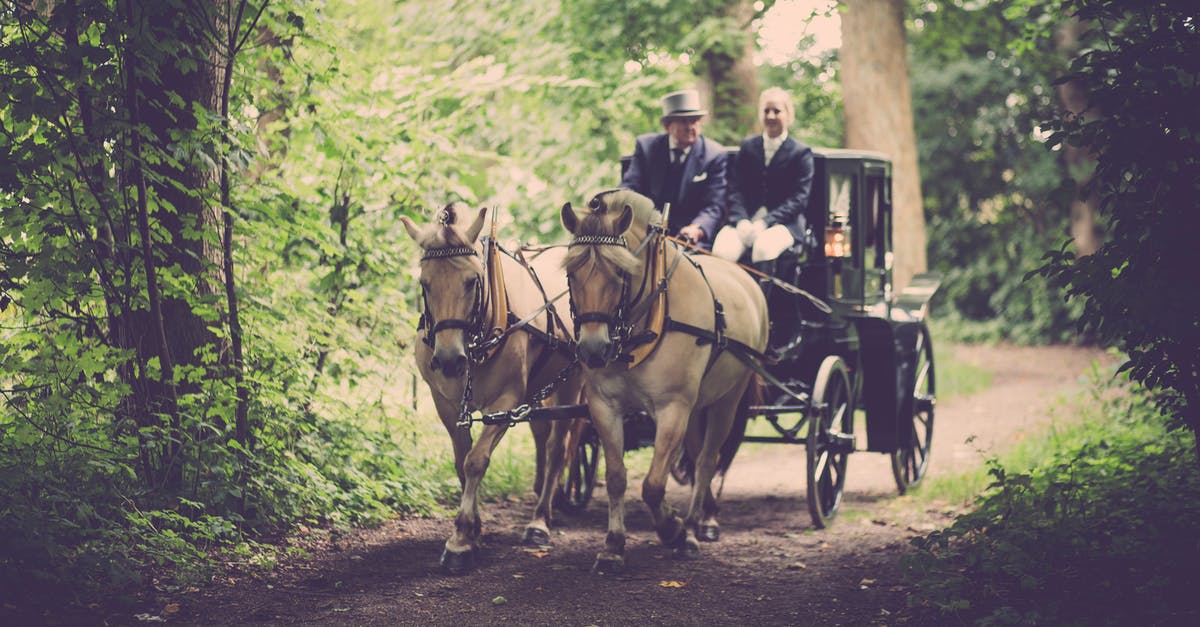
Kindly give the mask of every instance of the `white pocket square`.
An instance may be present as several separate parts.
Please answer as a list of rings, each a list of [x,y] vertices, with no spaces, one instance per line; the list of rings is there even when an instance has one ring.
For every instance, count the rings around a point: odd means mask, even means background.
[[[692,182],[695,183],[701,182],[707,179],[707,172],[702,172],[692,178]]]

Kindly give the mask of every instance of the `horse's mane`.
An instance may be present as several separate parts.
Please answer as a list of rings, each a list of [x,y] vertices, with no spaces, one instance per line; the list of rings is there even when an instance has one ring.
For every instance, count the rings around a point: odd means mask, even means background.
[[[632,223],[624,233],[628,248],[613,246],[586,246],[572,247],[568,252],[564,261],[567,272],[575,272],[589,261],[614,265],[622,271],[633,273],[639,269],[641,261],[631,253],[645,236],[650,222],[661,221],[661,214],[654,207],[652,200],[636,192],[626,189],[612,189],[595,194],[585,207],[576,211],[579,222],[575,232],[576,237],[586,235],[616,235],[613,222],[627,204],[632,210]]]

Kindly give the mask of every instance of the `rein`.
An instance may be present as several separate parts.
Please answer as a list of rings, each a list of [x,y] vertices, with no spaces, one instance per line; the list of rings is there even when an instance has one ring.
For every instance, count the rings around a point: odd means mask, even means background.
[[[822,300],[809,292],[750,266],[734,262],[743,270],[763,280],[767,281],[789,293],[805,297],[819,310],[826,314],[832,314],[832,308]],[[712,252],[696,246],[688,241],[671,236],[666,236],[667,239],[694,252],[712,256]]]

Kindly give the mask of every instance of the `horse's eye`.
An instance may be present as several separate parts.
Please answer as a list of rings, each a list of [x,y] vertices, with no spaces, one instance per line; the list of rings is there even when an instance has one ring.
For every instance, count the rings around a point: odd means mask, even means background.
[[[464,285],[465,291],[469,292],[475,289],[478,282],[478,277],[473,277],[466,280]]]

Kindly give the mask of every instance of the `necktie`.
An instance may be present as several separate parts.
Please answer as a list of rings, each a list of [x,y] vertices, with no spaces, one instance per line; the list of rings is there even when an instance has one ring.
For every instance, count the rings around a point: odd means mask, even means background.
[[[677,198],[684,168],[683,149],[678,147],[671,150],[672,157],[672,161],[668,169],[668,176],[666,182],[666,197],[663,202],[674,202]]]

